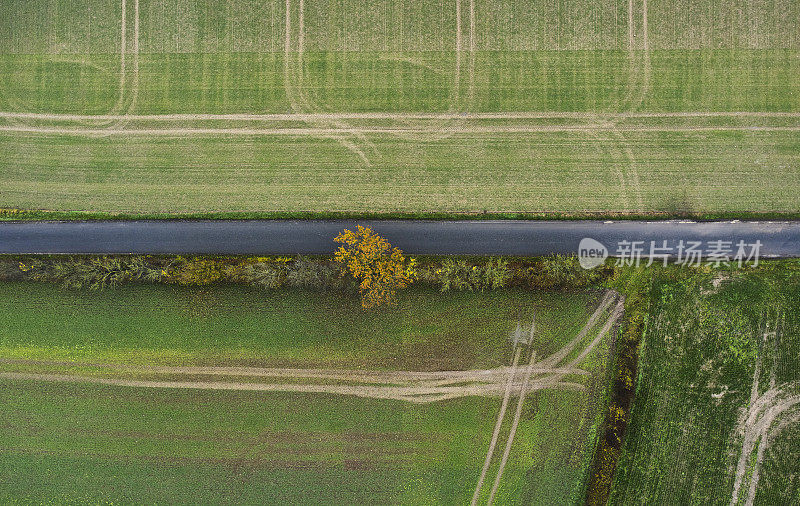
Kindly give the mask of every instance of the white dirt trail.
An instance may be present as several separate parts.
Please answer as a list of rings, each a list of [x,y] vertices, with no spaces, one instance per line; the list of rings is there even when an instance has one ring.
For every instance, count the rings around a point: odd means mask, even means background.
[[[383,383],[392,384],[434,382],[498,382],[517,374],[514,367],[502,367],[482,370],[428,371],[405,371],[383,370],[275,368],[208,366],[140,366],[121,364],[45,361],[21,359],[0,359],[0,364],[31,366],[43,366],[73,368],[78,367],[117,371],[121,373],[168,374],[177,375],[281,378],[285,380],[312,379],[336,380],[365,383]],[[579,369],[536,367],[533,372],[542,374],[561,373],[568,375],[587,376],[589,372]]]
[[[0,126],[0,132],[31,134],[87,137],[108,135],[132,137],[139,136],[162,137],[218,136],[332,136],[341,134],[342,130],[334,127],[266,128],[150,128],[113,130],[96,128],[14,126]],[[587,132],[609,130],[605,123],[596,125],[576,126],[454,126],[448,131],[450,135],[479,135]],[[665,126],[616,128],[620,132],[636,132],[640,133],[657,132],[691,133],[710,132],[800,132],[800,125],[780,127],[760,126],[719,126],[671,127]],[[426,132],[428,130],[409,128],[373,128],[352,127],[349,131],[360,134],[412,135]]]
[[[518,385],[519,396],[517,406],[504,449],[488,500],[488,504],[492,503],[499,487],[506,464],[510,454],[521,417],[526,395],[530,392],[549,388],[560,383],[564,376],[559,373],[543,377],[532,382],[531,378],[537,370],[544,368],[550,371],[566,358],[596,325],[599,319],[617,297],[617,293],[609,290],[605,292],[598,306],[579,333],[561,349],[542,360],[537,362],[535,352],[532,352],[530,360],[525,370],[523,379]],[[472,500],[472,506],[477,505],[494,452],[508,403],[505,399],[501,407],[487,454]],[[623,301],[619,300],[617,306],[595,338],[564,370],[570,370],[590,353],[605,336],[610,328],[622,316]]]
[[[536,353],[533,351],[530,361],[526,370],[525,378],[522,384],[515,413],[499,466],[488,500],[489,505],[493,504],[494,499],[500,483],[512,446],[520,420],[527,392],[527,388],[531,377],[536,359]]]
[[[239,390],[253,391],[311,393],[344,395],[367,398],[397,400],[418,403],[425,403],[458,397],[477,396],[485,396],[494,397],[504,395],[504,386],[499,382],[477,383],[461,386],[426,386],[422,385],[408,386],[335,385],[323,384],[238,382],[222,381],[185,381],[141,380],[78,375],[10,372],[0,372],[0,378],[19,380],[32,380],[48,382],[91,384],[132,387],[176,389]],[[557,385],[561,388],[573,390],[582,390],[586,388],[581,384],[572,382],[564,382]],[[520,388],[526,391],[541,389],[535,386],[529,387],[521,383],[512,382],[512,388]]]
[[[776,385],[776,372],[777,346],[782,319],[781,315],[777,315],[771,326],[767,321],[763,329],[759,351],[757,358],[748,408],[742,413],[736,432],[742,439],[741,451],[737,465],[730,505],[739,504],[743,498],[745,505],[752,505],[756,495],[760,472],[766,450],[783,429],[800,422],[800,383]],[[770,372],[769,387],[763,394],[759,393],[760,374],[763,368],[762,360],[763,348],[771,338],[776,351],[773,355],[773,365]],[[742,494],[742,487],[747,485],[746,498]],[[754,450],[756,454],[755,462],[751,463]],[[750,470],[749,480],[746,478]]]
[[[75,122],[89,120],[120,120],[125,119],[152,122],[178,122],[227,121],[266,122],[328,120],[388,120],[393,121],[416,120],[447,120],[462,119],[478,121],[487,120],[567,119],[584,120],[595,120],[604,118],[604,114],[600,113],[549,111],[533,112],[478,112],[410,113],[354,112],[337,112],[253,114],[216,114],[194,113],[138,115],[132,114],[121,115],[107,114],[93,115],[37,113],[29,112],[0,111],[0,118],[32,119],[42,121],[65,122]],[[620,113],[613,116],[625,119],[710,118],[777,118],[800,119],[800,113],[786,112],[739,111],[725,112],[698,111],[692,112],[641,112],[633,111]]]
[[[487,454],[482,469],[471,503],[472,506],[477,504],[482,486],[488,471],[499,436],[502,425],[510,398],[512,389],[512,373],[509,377],[506,387],[498,416],[495,425]],[[522,348],[517,346],[512,363],[512,370],[516,371],[517,364],[521,353]]]
[[[529,383],[535,361],[535,355],[529,365],[518,402],[517,408],[504,451],[487,504],[491,505],[501,482],[502,476],[509,457],[518,426],[520,421],[526,394],[532,390],[545,390],[559,384],[563,376],[559,374],[555,374],[537,381]],[[568,365],[573,366],[583,360],[596,347],[622,315],[624,310],[624,301],[621,299],[593,341],[576,357]]]

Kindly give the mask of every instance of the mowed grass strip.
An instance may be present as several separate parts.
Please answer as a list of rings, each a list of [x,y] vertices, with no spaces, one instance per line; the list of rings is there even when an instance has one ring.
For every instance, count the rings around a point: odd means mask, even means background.
[[[0,137],[0,147],[6,155],[2,196],[6,207],[87,210],[135,213],[175,213],[241,211],[442,212],[479,211],[502,212],[658,211],[711,212],[797,212],[799,146],[797,131],[626,132],[624,139],[610,131],[578,132],[456,133],[444,142],[425,143],[411,150],[407,141],[393,134],[382,134],[378,153],[366,153],[373,166],[365,167],[361,158],[332,141],[310,136],[204,136],[200,138],[159,136],[110,137],[88,140],[82,137],[21,134]]]

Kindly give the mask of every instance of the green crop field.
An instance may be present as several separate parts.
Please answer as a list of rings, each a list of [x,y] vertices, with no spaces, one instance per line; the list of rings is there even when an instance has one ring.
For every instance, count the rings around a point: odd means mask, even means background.
[[[605,405],[608,364],[617,317],[611,295],[506,290],[441,294],[428,289],[404,291],[396,308],[365,314],[355,295],[295,290],[267,291],[228,285],[189,288],[135,284],[101,292],[65,290],[46,283],[0,283],[0,401],[4,414],[0,434],[0,501],[111,502],[208,502],[322,504],[362,503],[465,504],[473,497],[485,462],[487,471],[478,494],[483,502],[492,493],[497,503],[581,501]],[[520,320],[528,325],[535,314],[537,326],[531,345],[513,350],[508,337]],[[506,412],[500,407],[504,389],[513,392]]]
[[[404,292],[397,308],[374,313],[364,312],[356,295],[295,289],[272,292],[250,287],[227,285],[189,288],[158,285],[126,286],[103,292],[64,290],[48,283],[0,283],[0,355],[6,358],[154,363],[165,365],[226,365],[330,367],[362,367],[423,370],[497,367],[510,361],[510,347],[505,338],[522,314],[537,312],[545,336],[575,333],[583,324],[587,304],[585,295],[537,294],[518,289],[499,292],[455,292],[442,295],[436,291],[421,289]]]
[[[800,275],[795,271],[774,268],[767,272],[741,273],[723,277],[697,276],[684,282],[661,280],[655,284],[652,314],[644,339],[632,418],[615,479],[610,504],[797,504],[800,500],[800,394]]]
[[[475,212],[800,212],[800,5],[794,0],[535,0],[452,0],[440,2],[274,0],[262,2],[209,0],[201,2],[120,0],[99,5],[89,0],[7,0],[0,16],[0,207],[168,214],[240,211]]]

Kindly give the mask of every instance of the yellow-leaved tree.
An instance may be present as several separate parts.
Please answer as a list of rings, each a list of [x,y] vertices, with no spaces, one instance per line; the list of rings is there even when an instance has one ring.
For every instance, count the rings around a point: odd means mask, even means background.
[[[335,254],[336,261],[344,265],[352,276],[359,281],[362,307],[366,309],[382,305],[392,305],[396,303],[397,290],[407,287],[414,281],[416,274],[414,259],[407,260],[400,249],[392,247],[386,239],[376,234],[370,228],[359,226],[357,231],[345,230],[334,239],[335,242],[343,244]]]

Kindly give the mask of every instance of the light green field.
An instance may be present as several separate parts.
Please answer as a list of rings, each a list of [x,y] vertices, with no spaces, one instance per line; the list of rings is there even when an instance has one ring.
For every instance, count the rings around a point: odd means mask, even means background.
[[[682,283],[663,279],[656,284],[651,318],[643,342],[636,393],[629,425],[609,504],[757,504],[762,505],[797,504],[800,499],[800,370],[797,365],[800,354],[800,275],[774,264],[772,272],[738,273],[715,288],[710,275],[700,275]]]
[[[479,375],[511,363],[512,349],[507,338],[519,319],[528,321],[536,313],[538,330],[532,347],[542,360],[574,338],[598,304],[598,295],[504,290],[482,293],[447,293],[416,289],[403,292],[397,308],[364,313],[356,295],[293,290],[269,291],[226,285],[197,288],[129,285],[103,292],[67,291],[46,283],[0,283],[0,404],[5,407],[0,433],[0,501],[192,503],[387,504],[463,504],[471,501],[492,436],[502,395],[469,395],[428,402],[289,391],[247,391],[247,387],[278,383],[306,387],[321,380],[288,375],[270,379],[249,368],[215,374],[195,366],[253,366],[260,368],[332,368],[348,377],[322,382],[327,386],[376,386],[358,378],[359,372],[476,371]],[[572,371],[560,383],[528,393],[496,497],[496,503],[580,502],[605,405],[610,334],[593,344],[597,327],[563,357]],[[482,497],[488,497],[518,402],[515,394],[505,418]],[[545,381],[548,375],[535,373],[534,381]],[[167,389],[156,382],[178,382]],[[119,381],[150,382],[130,386]]]
[[[800,163],[800,6],[792,0],[755,2],[721,1],[616,0],[395,2],[309,1],[285,0],[184,3],[119,1],[97,6],[87,0],[7,1],[0,31],[0,207],[152,213],[268,211],[424,212],[428,211],[557,212],[607,211],[798,212]]]
[[[420,370],[490,368],[510,363],[511,350],[506,338],[521,316],[536,312],[541,322],[543,339],[557,341],[578,331],[584,323],[588,303],[585,294],[533,294],[524,290],[449,293],[445,296],[434,290],[411,290],[402,292],[398,307],[371,313],[361,309],[358,295],[289,289],[273,292],[245,286],[221,286],[188,288],[158,285],[126,286],[103,292],[64,290],[49,283],[0,283],[0,312],[4,323],[0,328],[0,355],[4,358],[171,365],[248,365],[266,367],[341,367]]]

